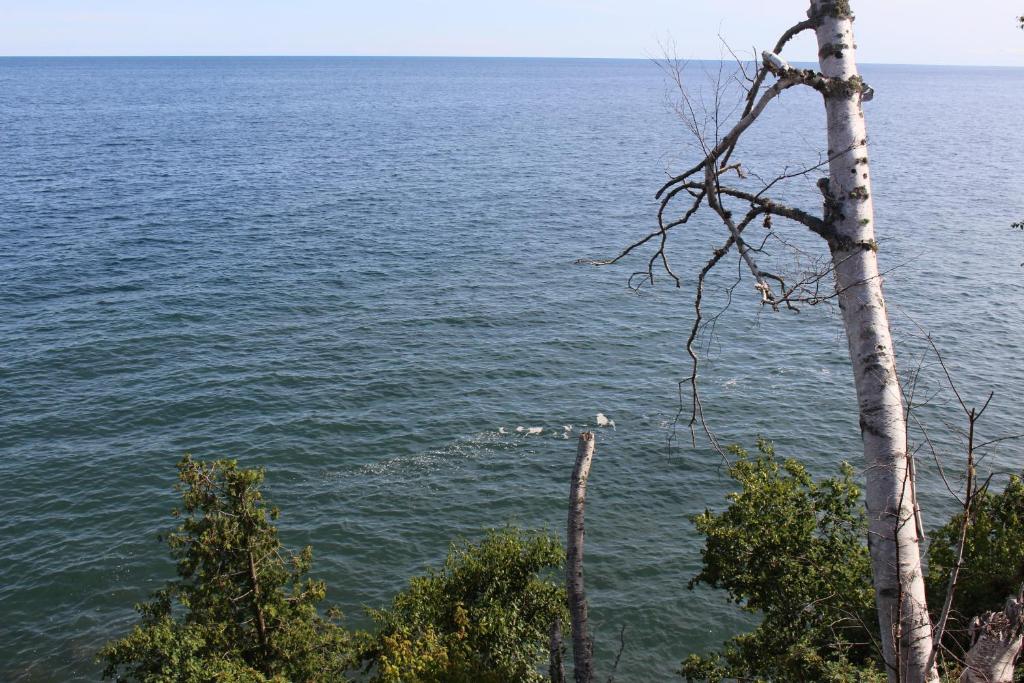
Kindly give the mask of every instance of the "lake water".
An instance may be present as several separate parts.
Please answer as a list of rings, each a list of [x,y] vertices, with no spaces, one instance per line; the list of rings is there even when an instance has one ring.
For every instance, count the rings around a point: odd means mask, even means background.
[[[132,606],[174,572],[156,535],[172,526],[174,464],[185,452],[267,466],[269,497],[281,507],[284,542],[315,547],[315,570],[354,625],[365,625],[361,605],[381,606],[412,575],[443,558],[449,540],[508,523],[563,532],[574,441],[562,439],[563,425],[585,426],[603,411],[617,426],[599,431],[588,505],[587,576],[601,667],[606,673],[623,624],[626,640],[619,681],[668,680],[686,654],[715,645],[745,621],[720,593],[685,590],[701,559],[689,515],[722,503],[731,483],[707,443],[668,442],[679,403],[676,383],[690,372],[683,346],[692,321],[693,276],[723,234],[709,217],[674,236],[671,251],[683,288],[663,280],[637,297],[624,286],[648,253],[608,269],[572,265],[575,258],[609,256],[653,226],[654,193],[667,172],[694,160],[693,142],[670,109],[663,75],[652,62],[600,60],[280,58],[275,59],[0,59],[0,680],[23,681],[95,680],[94,650],[134,622]],[[903,370],[915,368],[923,346],[915,323],[932,333],[967,398],[997,392],[981,429],[986,439],[1021,432],[1024,236],[1008,225],[1024,217],[1024,69],[867,66],[863,72],[878,94],[867,107],[881,258]],[[860,465],[859,433],[846,347],[836,311],[822,307],[787,315],[758,310],[748,277],[705,345],[704,405],[721,440],[749,444],[762,433],[824,475],[844,458]],[[742,159],[764,174],[816,160],[824,145],[820,100],[814,94],[789,91],[754,130]],[[920,411],[955,471],[957,413],[942,393]],[[920,464],[926,526],[939,524],[953,507],[928,455]],[[1024,446],[1009,441],[991,450],[982,467],[998,472],[1021,470]],[[799,179],[786,197],[812,210],[819,205],[811,179]],[[709,312],[722,307],[736,263],[711,284]],[[942,388],[933,359],[925,359],[920,396]],[[798,228],[787,228],[793,239],[821,252]],[[545,428],[539,437],[515,433],[515,426]]]

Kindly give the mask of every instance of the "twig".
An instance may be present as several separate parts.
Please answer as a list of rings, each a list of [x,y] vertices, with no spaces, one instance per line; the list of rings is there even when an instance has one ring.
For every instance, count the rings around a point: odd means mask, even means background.
[[[620,629],[619,637],[620,643],[616,656],[614,660],[611,673],[606,683],[614,683],[614,678],[622,655],[625,647],[624,633],[626,627],[624,623]]]

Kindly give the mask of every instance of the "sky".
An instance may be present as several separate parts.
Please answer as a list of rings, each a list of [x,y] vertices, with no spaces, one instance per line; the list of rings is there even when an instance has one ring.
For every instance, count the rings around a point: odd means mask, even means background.
[[[770,47],[780,33],[804,17],[808,0],[396,0],[0,0],[0,55],[374,55],[582,57],[645,58],[661,57],[665,43],[674,43],[677,56],[686,59],[717,59],[724,53],[720,36],[737,50]],[[1024,66],[1024,32],[1016,27],[1015,16],[1024,13],[1024,0],[851,0],[858,18],[855,27],[860,62]],[[786,50],[791,61],[816,61],[813,37],[805,36]]]

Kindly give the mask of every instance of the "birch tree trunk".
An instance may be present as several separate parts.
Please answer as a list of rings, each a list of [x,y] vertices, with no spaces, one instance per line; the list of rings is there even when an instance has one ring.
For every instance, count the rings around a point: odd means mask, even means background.
[[[831,244],[836,285],[854,373],[866,467],[866,503],[869,520],[869,546],[883,650],[890,681],[911,682],[938,681],[936,671],[927,669],[932,643],[931,625],[926,605],[919,538],[916,521],[914,484],[909,473],[904,409],[877,260],[866,129],[861,100],[871,98],[857,72],[852,12],[847,0],[812,0],[810,15],[815,20],[821,72],[832,84],[825,93],[830,178],[822,188],[825,199],[825,221],[831,225],[837,238]]]
[[[579,437],[576,461],[570,484],[570,495],[567,528],[567,543],[566,574],[568,599],[572,623],[574,678],[577,683],[591,683],[593,679],[592,643],[588,629],[588,607],[584,587],[583,564],[583,551],[585,532],[584,518],[587,481],[595,446],[594,434],[590,432],[582,432]]]

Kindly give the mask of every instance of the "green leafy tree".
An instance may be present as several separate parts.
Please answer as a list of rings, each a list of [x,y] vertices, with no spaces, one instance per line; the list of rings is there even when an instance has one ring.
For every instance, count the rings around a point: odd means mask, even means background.
[[[103,676],[121,681],[140,681],[197,683],[204,681],[260,682],[341,680],[352,663],[349,635],[337,622],[340,615],[321,616],[318,607],[325,596],[325,583],[307,577],[312,557],[311,547],[286,556],[273,523],[280,513],[265,502],[259,489],[264,479],[264,470],[240,469],[232,459],[201,463],[187,456],[178,465],[182,509],[171,512],[181,522],[167,540],[172,557],[176,560],[178,577],[154,594],[150,602],[136,606],[142,618],[127,636],[107,644],[98,655],[106,665]]]
[[[565,554],[557,537],[508,529],[489,532],[480,545],[464,544],[452,546],[442,569],[412,579],[408,588],[394,598],[391,608],[371,612],[379,630],[362,645],[363,657],[375,683],[470,683],[543,681],[538,669],[548,660],[548,631],[555,620],[568,623],[564,586],[544,577],[562,566]]]
[[[736,457],[728,470],[741,489],[728,495],[729,506],[719,514],[708,510],[692,519],[706,541],[702,553],[703,567],[688,587],[703,583],[727,591],[730,599],[747,611],[761,615],[762,621],[753,631],[730,638],[720,652],[691,656],[683,662],[681,674],[689,681],[734,679],[780,681],[863,681],[886,680],[877,667],[880,658],[869,558],[864,542],[867,522],[851,467],[844,463],[838,476],[815,483],[802,464],[790,459],[779,461],[770,442],[760,439],[756,457],[735,446],[730,449]]]
[[[1000,610],[1007,598],[1018,593],[1024,583],[1024,483],[1018,476],[1012,476],[1003,492],[997,495],[986,491],[978,494],[972,505],[974,511],[966,534],[963,552],[963,563],[957,579],[945,644],[954,652],[964,652],[969,644],[966,629],[971,618],[990,610]],[[929,563],[928,585],[930,605],[943,605],[947,592],[950,573],[955,564],[963,516],[962,512],[933,533],[928,553]]]

